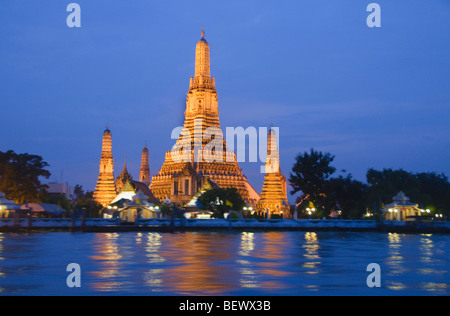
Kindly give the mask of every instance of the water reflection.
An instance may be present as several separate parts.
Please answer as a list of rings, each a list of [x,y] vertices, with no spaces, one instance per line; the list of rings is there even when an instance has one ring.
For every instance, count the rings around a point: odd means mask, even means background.
[[[435,242],[432,234],[422,234],[420,239],[419,250],[421,254],[419,260],[420,264],[420,268],[417,269],[420,274],[426,275],[432,278],[435,278],[434,282],[427,282],[422,284],[422,286],[426,291],[433,292],[445,292],[449,288],[449,284],[443,283],[441,278],[449,274],[448,268],[448,264],[437,259],[436,248]]]
[[[131,232],[127,233],[76,234],[54,233],[26,235],[0,234],[0,292],[38,295],[61,288],[61,278],[55,274],[53,267],[62,267],[62,282],[65,287],[65,267],[69,261],[80,263],[83,277],[81,291],[88,295],[108,292],[108,294],[209,295],[302,295],[315,291],[319,294],[344,294],[370,295],[376,292],[366,286],[366,267],[369,262],[380,263],[382,270],[382,286],[375,294],[424,294],[441,295],[450,293],[449,268],[448,263],[450,256],[450,235],[426,235],[386,233],[302,232],[197,232],[175,233]],[[77,246],[71,252],[68,244]],[[74,291],[62,293],[70,295]]]
[[[319,272],[318,266],[321,264],[319,252],[320,247],[318,238],[317,233],[313,232],[307,232],[304,236],[305,242],[302,247],[306,251],[303,255],[306,260],[303,264],[302,267],[306,269],[305,274],[318,274]]]
[[[256,288],[260,287],[257,278],[257,274],[254,269],[253,262],[252,264],[251,258],[245,258],[247,257],[251,257],[253,252],[255,248],[255,234],[252,232],[241,232],[241,239],[239,251],[240,256],[244,257],[235,261],[239,266],[238,270],[240,275],[239,283],[242,288]]]
[[[98,280],[92,284],[94,289],[100,291],[111,291],[116,290],[123,285],[119,277],[124,273],[124,269],[121,269],[119,261],[122,257],[119,253],[119,248],[117,242],[119,235],[118,233],[107,233],[103,234],[95,234],[96,239],[94,245],[94,250],[96,254],[91,256],[90,258],[95,261],[98,266],[98,271],[92,271],[91,274]]]
[[[170,248],[166,248],[160,253],[168,261],[172,263],[166,270],[164,284],[169,287],[169,291],[181,294],[194,295],[198,293],[205,293],[209,295],[219,295],[224,293],[231,288],[231,284],[233,281],[234,271],[229,263],[233,254],[233,243],[229,241],[229,235],[217,233],[188,233],[186,234],[177,234],[171,241]]]
[[[433,242],[431,238],[432,235],[428,234],[429,235],[423,234],[420,239],[420,244],[419,249],[421,253],[420,261],[427,263],[433,260],[432,255],[433,257],[433,250],[434,246]]]
[[[4,236],[3,238],[3,233],[0,233],[0,261],[3,260],[4,260],[3,253],[3,242]],[[0,266],[0,279],[4,278],[5,277],[5,273],[2,270]],[[4,290],[0,285],[0,293],[4,291]]]
[[[148,258],[147,262],[150,263],[161,263],[165,261],[163,257],[159,255],[159,251],[161,246],[161,241],[162,237],[161,234],[157,233],[149,233],[147,236],[147,241],[145,249],[146,253],[146,257]]]
[[[159,254],[162,243],[161,241],[162,235],[158,233],[147,233],[147,240],[145,248],[148,266],[152,266],[153,264],[157,264],[164,263],[166,260]],[[153,267],[144,272],[144,281],[147,286],[150,287],[151,291],[161,291],[161,287],[163,286],[163,276],[165,272],[164,268],[157,267]]]
[[[393,275],[399,275],[404,274],[406,270],[404,267],[404,259],[401,254],[402,242],[401,236],[397,233],[388,233],[388,249],[389,249],[387,258],[386,263],[389,267],[389,273]],[[387,281],[387,287],[392,290],[397,291],[406,289],[406,285],[399,281]]]
[[[401,253],[402,243],[401,236],[397,233],[389,233],[388,235],[389,245],[388,243],[389,249],[389,255],[387,259],[387,265],[389,265],[391,269],[390,272],[393,274],[400,274],[405,272],[404,263],[404,259]]]

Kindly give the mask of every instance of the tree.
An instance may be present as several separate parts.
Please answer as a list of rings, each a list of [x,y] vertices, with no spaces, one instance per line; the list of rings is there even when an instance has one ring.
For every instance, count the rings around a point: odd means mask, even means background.
[[[447,177],[443,174],[437,174],[433,172],[412,173],[401,169],[398,170],[386,169],[379,171],[370,168],[367,173],[367,181],[370,185],[369,190],[369,198],[372,203],[377,203],[380,207],[382,203],[390,203],[395,195],[402,191],[409,197],[411,201],[418,204],[422,208],[429,208],[439,212],[449,214],[450,210],[450,184]]]
[[[74,188],[74,198],[75,202],[79,200],[80,200],[85,197],[85,193],[82,187],[82,186],[77,184]]]
[[[40,183],[40,178],[43,177],[48,179],[51,174],[45,168],[49,166],[47,162],[43,161],[42,157],[37,155],[23,154],[16,154],[14,151],[10,150],[6,152],[0,152],[0,191],[4,192],[7,198],[13,200],[17,203],[32,202],[40,202],[42,194],[46,192],[47,186]]]
[[[436,211],[446,213],[447,216],[450,215],[450,183],[447,176],[443,174],[437,174],[433,172],[426,173],[419,173],[415,175],[418,180],[420,184],[421,190],[421,195],[418,199],[422,205],[426,208],[434,208]]]
[[[411,198],[419,197],[420,193],[420,183],[415,175],[402,169],[397,170],[387,169],[383,169],[383,171],[378,171],[371,168],[366,174],[367,182],[370,186],[369,195],[371,200],[381,206],[381,203],[387,203],[391,202],[393,197],[402,191]]]
[[[81,186],[77,186],[79,187],[79,191],[78,192],[79,194],[83,193],[83,194],[77,197],[77,195],[75,192],[76,198],[76,202],[75,200],[74,207],[75,209],[84,210],[86,211],[86,216],[90,218],[95,218],[100,216],[103,208],[103,206],[94,200],[93,193],[92,191],[87,191],[89,192],[84,193]]]
[[[221,218],[225,212],[232,210],[241,211],[245,205],[245,201],[244,201],[236,188],[214,188],[204,192],[198,197],[197,201],[197,205],[202,209],[217,212]]]
[[[334,158],[330,153],[323,153],[311,149],[309,153],[307,152],[297,155],[295,164],[290,175],[289,181],[293,189],[290,194],[294,194],[300,191],[309,196],[309,200],[313,202],[317,207],[325,204],[327,182],[329,178],[336,170],[335,168],[330,165]]]
[[[336,210],[341,209],[343,218],[361,218],[368,205],[368,193],[369,187],[365,184],[352,178],[350,173],[346,177],[340,176],[337,178],[333,178],[328,181],[325,190],[327,198],[327,209],[332,210]]]

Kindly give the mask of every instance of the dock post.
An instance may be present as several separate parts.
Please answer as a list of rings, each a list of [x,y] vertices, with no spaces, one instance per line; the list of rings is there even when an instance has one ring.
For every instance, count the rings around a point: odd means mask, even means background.
[[[76,209],[73,209],[72,212],[72,216],[71,227],[70,231],[73,232],[75,231],[75,222],[76,216],[75,212],[76,214]]]
[[[32,213],[31,208],[30,210],[27,215],[28,215],[28,231],[31,231],[32,229]]]
[[[80,212],[82,212],[81,217],[81,231],[83,232],[85,231],[86,221],[86,210],[84,209]]]

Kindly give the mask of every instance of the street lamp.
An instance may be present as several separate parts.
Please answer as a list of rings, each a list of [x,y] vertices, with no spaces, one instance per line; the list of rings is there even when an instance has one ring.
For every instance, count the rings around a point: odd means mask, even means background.
[[[309,216],[311,217],[311,216],[316,210],[317,209],[308,207],[307,209],[306,207],[306,210]]]

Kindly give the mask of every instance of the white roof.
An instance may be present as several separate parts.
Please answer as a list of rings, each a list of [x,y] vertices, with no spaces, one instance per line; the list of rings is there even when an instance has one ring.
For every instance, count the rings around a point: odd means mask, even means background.
[[[0,206],[3,206],[7,208],[8,209],[16,209],[20,206],[13,201],[6,199],[6,198],[3,192],[0,192]]]

